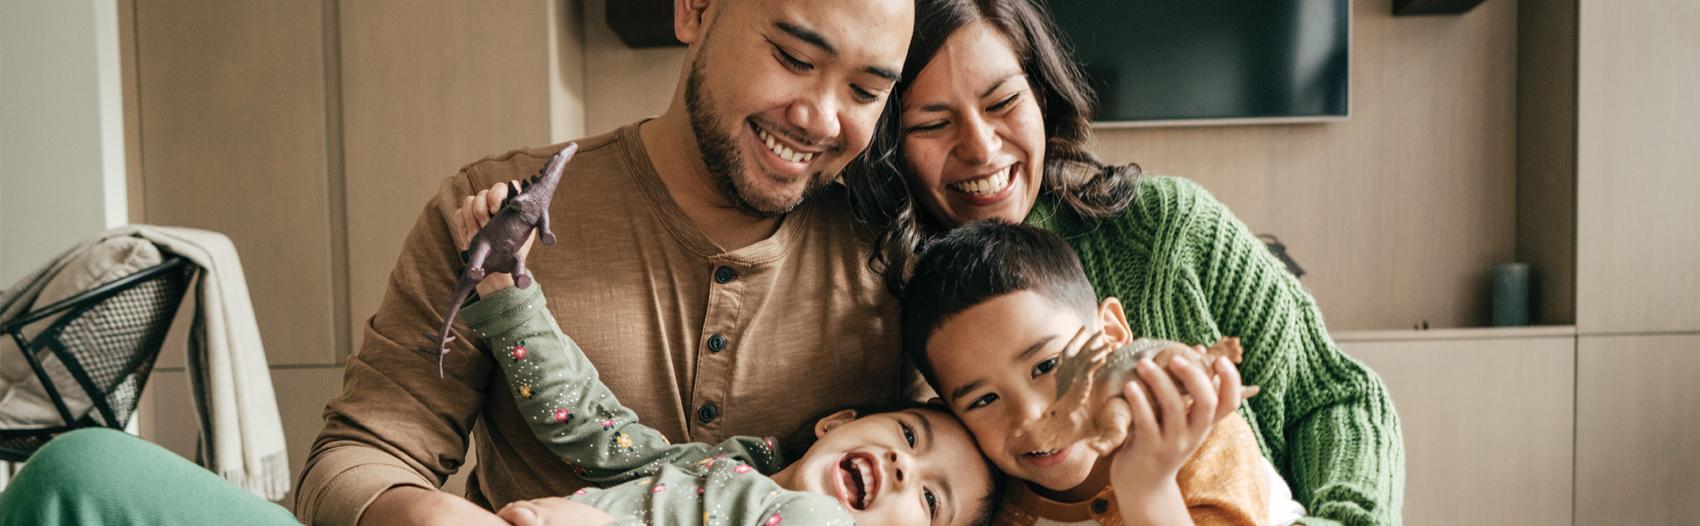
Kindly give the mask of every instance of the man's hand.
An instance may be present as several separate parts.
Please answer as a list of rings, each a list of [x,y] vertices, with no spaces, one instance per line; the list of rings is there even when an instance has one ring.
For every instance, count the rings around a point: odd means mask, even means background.
[[[1176,479],[1180,468],[1207,438],[1215,422],[1233,413],[1241,399],[1241,380],[1236,368],[1223,357],[1212,363],[1221,381],[1214,386],[1203,365],[1180,355],[1173,357],[1166,372],[1149,359],[1140,360],[1136,372],[1149,388],[1149,393],[1136,381],[1129,381],[1123,389],[1133,414],[1129,439],[1114,455],[1111,469],[1112,483],[1127,524],[1190,524]]]
[[[588,505],[558,497],[548,497],[539,499],[512,502],[497,512],[500,518],[516,526],[599,526],[612,522],[613,517],[602,511]]]
[[[439,491],[412,486],[398,486],[382,492],[366,509],[360,517],[359,526],[441,525],[504,526],[509,524],[495,514],[461,497]]]
[[[501,208],[504,202],[510,195],[510,184],[519,185],[520,181],[497,183],[475,195],[465,197],[456,212],[454,230],[457,249],[463,252],[467,250],[472,239]],[[484,298],[514,285],[513,277],[507,273],[496,273],[492,272],[476,285],[475,289],[480,298]],[[537,237],[536,230],[533,229],[529,238],[515,257],[520,261],[524,261]]]

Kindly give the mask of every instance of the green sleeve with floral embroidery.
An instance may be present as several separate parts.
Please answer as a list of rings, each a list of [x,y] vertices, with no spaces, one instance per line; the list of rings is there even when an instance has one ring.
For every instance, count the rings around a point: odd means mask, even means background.
[[[690,464],[715,455],[727,455],[749,463],[762,473],[774,473],[783,463],[769,440],[743,437],[718,446],[703,443],[671,444],[659,431],[639,423],[636,414],[618,402],[613,393],[599,379],[597,371],[575,342],[564,334],[549,311],[539,284],[526,288],[511,287],[466,307],[462,313],[472,333],[483,339],[507,377],[520,412],[537,438],[586,480],[605,487],[655,474],[662,466]],[[750,442],[733,448],[734,442]]]

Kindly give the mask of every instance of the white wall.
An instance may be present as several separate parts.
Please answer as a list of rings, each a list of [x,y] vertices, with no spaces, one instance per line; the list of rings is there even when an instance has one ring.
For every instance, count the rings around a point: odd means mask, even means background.
[[[0,0],[0,289],[7,286],[79,240],[127,221],[117,14],[115,0]]]

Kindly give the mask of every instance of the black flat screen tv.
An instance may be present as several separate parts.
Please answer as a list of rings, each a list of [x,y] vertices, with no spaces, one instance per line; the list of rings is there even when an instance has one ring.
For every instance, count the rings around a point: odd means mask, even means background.
[[[1140,125],[1329,121],[1348,117],[1348,76],[1351,6],[1349,0],[1048,0],[1048,5],[1065,39],[1070,42],[1101,102],[1096,121],[1101,125]]]

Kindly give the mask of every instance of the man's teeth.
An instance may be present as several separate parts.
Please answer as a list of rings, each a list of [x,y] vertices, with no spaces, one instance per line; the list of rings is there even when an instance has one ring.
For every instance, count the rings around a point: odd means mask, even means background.
[[[952,184],[950,187],[958,191],[972,195],[980,196],[991,195],[1001,191],[1011,182],[1012,165],[988,176]]]
[[[811,153],[796,152],[777,140],[765,131],[758,129],[757,131],[760,138],[764,141],[767,148],[782,159],[793,162],[810,162],[815,154]]]

